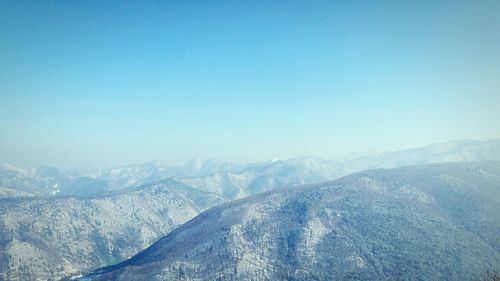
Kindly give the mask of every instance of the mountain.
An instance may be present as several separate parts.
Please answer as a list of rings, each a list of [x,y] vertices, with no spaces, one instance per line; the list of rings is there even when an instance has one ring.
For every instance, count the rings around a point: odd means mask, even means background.
[[[500,162],[471,162],[467,163],[450,163],[364,171],[327,183],[271,191],[213,207],[170,233],[148,248],[125,262],[98,270],[79,279],[82,280],[379,280],[468,280],[500,264]]]
[[[418,148],[380,153],[373,153],[358,157],[356,157],[337,162],[337,165],[344,167],[346,173],[363,170],[377,168],[390,168],[409,165],[418,165],[434,163],[451,162],[482,161],[500,161],[500,139],[483,141],[475,140],[460,140],[428,145]]]
[[[189,220],[205,209],[223,201],[219,196],[195,190],[173,181],[166,182],[141,187],[107,193],[101,196],[85,197],[65,197],[0,199],[0,280],[57,280],[69,274],[89,270],[121,261],[142,250],[179,225]]]
[[[295,185],[317,183],[338,178],[361,170],[379,168],[390,168],[408,165],[417,165],[442,162],[478,161],[493,160],[500,161],[500,139],[490,141],[455,141],[421,147],[421,148],[374,154],[340,160],[327,160],[311,156],[305,156],[288,159],[254,163],[246,166],[240,171],[219,172],[214,174],[201,177],[186,177],[176,179],[187,185],[197,189],[216,193],[229,200],[241,198],[261,192]]]
[[[191,187],[199,190],[203,190],[218,194],[228,200],[241,198],[259,193],[264,191],[296,185],[319,182],[333,179],[330,175],[322,173],[318,170],[310,169],[306,167],[301,163],[284,160],[276,160],[278,161],[263,162],[249,165],[243,170],[239,172],[223,172],[203,177],[185,178],[175,178],[179,181]]]
[[[170,165],[161,161],[154,161],[142,164],[134,164],[115,167],[103,170],[96,179],[107,182],[108,189],[113,190],[153,183],[171,177],[196,177],[209,175],[218,172],[225,172],[239,169],[239,165],[225,162],[220,162],[213,160],[206,160],[196,159],[188,162],[175,165]]]
[[[171,165],[158,161],[141,164],[116,167],[91,173],[81,173],[61,170],[49,167],[27,170],[5,165],[0,166],[0,196],[7,199],[0,199],[0,248],[2,254],[0,258],[0,279],[4,276],[61,276],[66,273],[87,270],[125,259],[148,245],[181,223],[190,219],[203,210],[217,203],[247,196],[273,189],[288,189],[301,184],[316,183],[333,179],[362,169],[444,161],[500,159],[500,140],[487,141],[458,141],[432,145],[416,149],[378,154],[333,161],[310,156],[240,165],[221,162],[196,160],[176,165]],[[172,220],[168,217],[162,218],[159,212],[161,205],[168,209],[173,208],[183,215],[181,220]],[[117,218],[121,222],[116,232],[108,230],[116,227],[100,222],[99,217]],[[152,216],[156,224],[148,238],[140,238],[142,229],[149,229]],[[186,209],[174,205],[177,200],[189,202],[195,198],[198,203],[188,204]],[[81,241],[86,248],[75,248],[75,241]],[[136,212],[137,204],[144,206],[156,206],[140,209],[145,211]],[[126,198],[135,198],[141,199],[129,204]],[[69,253],[75,253],[76,249],[80,249],[81,254],[73,254],[68,258]],[[84,226],[86,230],[76,227],[75,223]],[[126,214],[135,216],[130,222]],[[25,254],[27,250],[38,254]],[[158,185],[151,182],[163,182]]]
[[[173,177],[187,177],[204,176],[218,172],[239,171],[243,166],[226,162],[220,162],[212,160],[202,160],[198,159],[177,165],[169,165],[161,161],[154,161],[141,164],[133,164],[114,167],[91,172],[67,171],[52,167],[44,166],[31,170],[26,170],[10,165],[0,165],[0,198],[25,197],[34,196],[39,197],[62,196],[93,196],[102,194],[109,191],[125,189],[155,183]]]
[[[43,195],[43,190],[41,189],[40,182],[30,176],[30,175],[15,167],[7,165],[0,165],[0,198],[7,197],[25,197]]]
[[[493,160],[500,161],[500,140],[481,141],[463,140],[430,145],[414,149],[372,154],[339,160],[326,160],[316,157],[309,156],[297,157],[285,160],[267,161],[241,165],[218,161],[197,159],[175,165],[168,164],[161,161],[153,161],[148,163],[119,166],[90,173],[80,172],[71,172],[49,167],[41,167],[33,171],[24,170],[10,166],[0,170],[0,197],[47,196],[62,196],[60,195],[89,196],[98,195],[108,191],[124,189],[149,184],[173,177],[187,185],[199,190],[213,192],[229,200],[240,198],[267,190],[301,184],[316,183],[333,179],[366,169],[397,167],[407,165],[416,165],[443,162],[478,161]]]
[[[27,197],[49,197],[54,196],[77,195],[86,196],[98,194],[108,190],[107,183],[103,180],[82,176],[75,175],[56,168],[44,166],[30,171],[25,170],[9,165],[2,165],[0,168],[0,198]]]

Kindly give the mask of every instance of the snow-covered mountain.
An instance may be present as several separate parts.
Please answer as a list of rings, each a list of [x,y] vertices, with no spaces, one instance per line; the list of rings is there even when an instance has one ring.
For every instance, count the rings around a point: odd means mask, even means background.
[[[0,198],[34,196],[38,197],[65,196],[71,195],[78,196],[89,196],[98,195],[109,191],[118,190],[145,185],[157,182],[173,177],[187,177],[202,176],[222,171],[238,170],[240,166],[223,162],[195,160],[184,163],[180,166],[169,165],[161,161],[156,161],[140,164],[135,164],[113,167],[91,172],[65,171],[57,168],[45,166],[36,169],[26,170],[10,165],[0,165]]]
[[[37,169],[29,170],[20,169],[11,165],[2,165],[0,168],[0,198],[25,197],[44,197],[74,195],[82,195],[82,196],[98,194],[108,190],[107,182],[102,180],[85,176],[76,175],[56,168],[44,166]]]
[[[204,190],[218,194],[229,200],[246,197],[260,192],[277,188],[285,188],[295,185],[325,181],[334,178],[330,174],[326,174],[321,170],[314,170],[293,159],[288,161],[282,160],[259,163],[247,166],[245,169],[239,172],[223,172],[203,177],[185,178],[177,178],[177,180],[189,186],[200,190]]]
[[[235,171],[240,169],[239,165],[226,162],[220,162],[212,160],[206,160],[197,159],[176,165],[171,165],[159,160],[141,164],[135,164],[120,166],[102,170],[99,175],[95,178],[106,182],[110,190],[120,189],[152,183],[171,177],[197,177],[209,175],[219,172]]]
[[[500,261],[500,162],[471,162],[413,166],[384,170],[371,170],[358,173],[327,183],[271,191],[214,207],[181,226],[142,252],[122,263],[99,270],[87,275],[79,280],[338,280],[470,280],[489,269],[498,268]]]
[[[7,197],[25,197],[32,196],[43,195],[43,191],[41,188],[41,184],[35,179],[30,174],[23,170],[10,165],[0,165],[0,198]]]
[[[408,165],[418,165],[434,163],[451,162],[482,161],[500,161],[500,139],[486,141],[470,140],[464,140],[452,141],[424,146],[419,148],[389,152],[368,154],[363,156],[337,161],[337,164],[344,167],[344,172],[349,173],[362,170],[377,168],[390,168]]]
[[[286,160],[282,160],[263,162],[247,165],[243,170],[218,173],[202,177],[188,178],[179,178],[178,180],[194,188],[216,193],[228,199],[235,199],[278,188],[289,187],[295,185],[317,183],[338,178],[361,170],[379,168],[390,168],[408,165],[415,165],[444,162],[483,161],[490,160],[500,161],[500,139],[491,141],[456,141],[431,145],[415,149],[375,154],[340,160],[327,160],[311,156],[298,157]]]
[[[165,234],[181,221],[164,217],[159,208],[172,208],[180,213],[185,213],[184,220],[190,219],[201,210],[219,202],[240,198],[273,189],[290,188],[302,184],[316,183],[336,178],[365,168],[390,167],[409,164],[442,161],[499,159],[500,140],[486,142],[466,141],[433,145],[419,149],[379,154],[336,161],[330,161],[315,157],[297,157],[292,159],[267,161],[244,165],[197,160],[177,165],[169,165],[158,161],[142,164],[117,167],[90,173],[79,173],[47,167],[27,170],[5,165],[0,167],[0,196],[6,199],[0,199],[0,247],[3,253],[0,257],[0,274],[25,274],[29,276],[46,276],[93,268],[125,258],[153,242],[153,238]],[[110,217],[122,222],[116,232],[106,233],[111,227],[99,221],[99,217]],[[86,246],[85,251],[70,258],[62,253],[68,253],[75,241],[82,241]],[[189,200],[206,200],[207,203],[187,203],[184,207],[176,205],[180,191]],[[141,229],[151,228],[152,221],[155,234],[146,239],[140,238]],[[97,207],[97,202],[105,202],[106,208]],[[160,188],[166,184],[177,188]],[[66,265],[58,268],[53,262]],[[90,261],[89,255],[94,255],[95,259]],[[26,250],[37,255],[26,254]],[[53,253],[56,258],[48,259]],[[82,227],[89,230],[83,232]]]
[[[480,141],[465,140],[435,144],[415,149],[371,154],[363,156],[339,160],[327,160],[310,156],[281,160],[267,161],[241,165],[211,160],[202,160],[198,159],[174,165],[159,161],[113,167],[90,173],[60,170],[55,168],[44,167],[34,170],[25,170],[9,166],[0,167],[0,197],[33,196],[62,196],[66,195],[85,196],[97,195],[112,190],[117,190],[149,184],[173,177],[187,185],[199,190],[217,193],[227,199],[240,198],[263,191],[300,184],[316,183],[335,179],[357,171],[376,168],[390,168],[399,166],[446,162],[500,160],[500,140]]]
[[[48,197],[0,199],[0,280],[57,280],[72,273],[79,272],[122,261],[148,246],[177,226],[189,220],[205,209],[223,201],[219,196],[198,191],[173,181],[166,181],[162,183],[125,190],[110,192],[103,196],[85,197]]]

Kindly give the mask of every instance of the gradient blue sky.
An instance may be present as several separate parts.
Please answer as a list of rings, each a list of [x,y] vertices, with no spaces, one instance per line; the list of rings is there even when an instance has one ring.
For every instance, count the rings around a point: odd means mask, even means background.
[[[393,150],[449,140],[466,138],[485,139],[500,138],[500,1],[164,1],[0,1],[0,161],[29,167],[45,164],[68,168],[110,165],[159,159],[170,161],[199,157],[241,162],[308,154],[330,158],[350,152]]]

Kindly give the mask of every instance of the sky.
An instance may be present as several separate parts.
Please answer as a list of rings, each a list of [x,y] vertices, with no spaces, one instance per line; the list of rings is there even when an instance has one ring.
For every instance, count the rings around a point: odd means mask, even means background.
[[[0,162],[29,167],[48,165],[65,168],[97,167],[154,160],[178,161],[194,158],[206,158],[242,162],[306,155],[334,158],[348,153],[395,150],[455,139],[492,139],[500,136],[500,1],[422,1],[0,1]]]

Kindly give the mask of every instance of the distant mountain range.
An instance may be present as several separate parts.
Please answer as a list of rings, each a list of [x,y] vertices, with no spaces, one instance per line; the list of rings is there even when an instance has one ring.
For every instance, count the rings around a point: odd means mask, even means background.
[[[170,166],[160,161],[155,161],[142,164],[134,164],[115,167],[92,172],[66,171],[56,168],[43,166],[37,169],[24,169],[5,164],[0,166],[0,198],[4,197],[40,197],[63,196],[73,195],[76,196],[89,196],[98,195],[108,191],[119,190],[149,184],[173,177],[184,177],[201,176],[231,169],[236,169],[237,165],[228,163],[217,162],[209,160],[202,162],[198,161],[191,161],[181,166]]]
[[[500,162],[472,162],[412,166],[387,170],[371,170],[354,174],[332,182],[289,189],[275,190],[217,206],[201,214],[164,237],[150,247],[125,262],[96,271],[78,280],[325,280],[472,280],[488,270],[500,266]]]
[[[98,195],[108,191],[124,189],[154,183],[169,178],[173,178],[196,189],[217,193],[227,199],[240,198],[266,190],[298,184],[315,183],[338,178],[361,170],[443,162],[483,161],[492,160],[500,160],[500,140],[480,141],[462,140],[424,146],[420,148],[390,152],[371,154],[363,156],[339,160],[327,160],[312,156],[273,161],[267,161],[242,165],[211,160],[193,160],[181,165],[170,165],[161,161],[121,166],[91,172],[65,171],[56,168],[46,167],[31,170],[27,170],[7,165],[0,166],[0,197],[57,196],[89,196]]]

